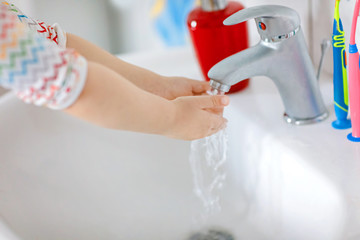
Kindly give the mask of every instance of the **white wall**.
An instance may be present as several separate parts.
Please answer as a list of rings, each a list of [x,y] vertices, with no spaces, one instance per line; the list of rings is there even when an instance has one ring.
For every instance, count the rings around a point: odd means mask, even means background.
[[[65,31],[73,33],[90,40],[96,44],[101,46],[107,50],[111,50],[110,38],[111,34],[111,30],[109,24],[110,20],[109,11],[109,0],[8,0],[19,7],[25,14],[30,16],[37,20],[43,20],[48,24],[59,23]]]
[[[151,6],[155,0],[9,0],[19,7],[28,15],[36,19],[42,20],[49,24],[57,22],[68,32],[74,33],[88,40],[115,54],[125,52],[140,51],[157,47],[163,47],[162,43],[153,29],[149,19]]]
[[[141,51],[157,48],[162,48],[163,44],[154,29],[150,17],[150,10],[154,1],[155,0],[110,0],[111,17],[112,31],[112,36],[113,40],[112,44],[113,48],[113,52],[118,53]]]

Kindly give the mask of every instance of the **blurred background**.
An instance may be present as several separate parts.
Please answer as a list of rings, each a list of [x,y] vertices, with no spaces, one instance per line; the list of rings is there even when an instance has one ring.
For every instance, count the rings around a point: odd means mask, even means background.
[[[28,15],[36,19],[42,20],[50,24],[57,22],[68,32],[74,33],[89,40],[114,54],[130,54],[135,52],[164,50],[170,48],[191,45],[185,23],[186,16],[189,12],[200,0],[7,0],[18,6]],[[302,25],[313,61],[315,66],[319,62],[321,50],[320,45],[323,39],[331,39],[334,5],[336,0],[238,0],[234,0],[242,2],[247,8],[261,4],[278,4],[288,6],[299,12],[302,21]],[[355,0],[343,0],[341,4],[341,13],[348,41],[351,18]],[[250,39],[250,44],[254,45],[259,39],[253,21],[249,21]],[[332,73],[332,54],[330,51],[325,60],[325,71]]]
[[[23,10],[24,13],[38,20],[42,20],[49,24],[57,22],[62,26],[65,31],[73,33],[85,38],[107,50],[115,54],[134,52],[158,49],[171,46],[180,46],[186,44],[187,32],[184,22],[187,14],[195,5],[196,0],[173,0],[175,1],[157,0],[8,0]]]
[[[9,0],[23,10],[23,12],[35,19],[44,21],[48,24],[59,23],[65,31],[73,33],[85,38],[107,50],[116,54],[125,52],[140,51],[152,48],[152,47],[162,45],[152,28],[152,23],[150,20],[151,8],[153,4],[154,0],[13,0]]]
[[[185,20],[187,15],[194,6],[198,4],[199,0],[8,0],[21,8],[27,14],[35,19],[42,20],[50,24],[57,22],[68,32],[74,33],[89,40],[98,45],[115,54],[161,49],[165,47],[174,47],[186,45],[190,43],[185,24]],[[241,2],[247,7],[263,4],[280,4],[293,7],[302,14],[304,29],[308,29],[309,0],[242,0]],[[257,35],[255,34],[251,37],[253,42],[257,41]]]
[[[27,15],[35,19],[44,21],[48,24],[59,23],[65,31],[76,34],[94,43],[116,55],[137,53],[147,51],[165,51],[172,48],[177,48],[191,45],[186,25],[186,16],[201,0],[8,0],[8,2],[13,3],[17,6]],[[320,44],[324,38],[331,39],[333,8],[335,1],[322,0],[234,0],[241,2],[245,7],[249,7],[264,4],[278,4],[291,7],[298,11],[302,20],[302,25],[314,64],[316,65],[320,56]],[[254,21],[248,21],[250,45],[256,44],[259,40]],[[325,71],[332,72],[332,63],[331,54],[330,53],[325,63]],[[352,6],[355,0],[346,1],[347,5]],[[321,23],[321,30],[317,29],[317,23]],[[0,90],[0,94],[4,92]]]

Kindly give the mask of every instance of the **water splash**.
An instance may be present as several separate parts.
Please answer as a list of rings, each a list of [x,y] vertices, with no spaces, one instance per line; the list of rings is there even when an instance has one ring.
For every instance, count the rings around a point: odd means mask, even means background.
[[[220,198],[220,192],[224,185],[226,178],[226,174],[223,168],[227,158],[227,133],[225,129],[213,135],[200,140],[192,141],[190,155],[189,159],[193,175],[194,187],[194,192],[199,199],[201,200],[204,207],[205,213],[211,215],[221,211]]]
[[[189,159],[193,175],[194,187],[194,192],[201,201],[204,208],[205,217],[221,212],[220,198],[220,194],[226,179],[226,174],[223,168],[227,158],[228,138],[226,128],[213,135],[199,140],[193,141],[191,144],[191,150]],[[224,93],[213,88],[209,93],[211,95],[223,95]]]

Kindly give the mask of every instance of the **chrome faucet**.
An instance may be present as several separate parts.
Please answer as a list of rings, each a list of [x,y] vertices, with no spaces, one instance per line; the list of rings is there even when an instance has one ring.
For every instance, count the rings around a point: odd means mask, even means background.
[[[254,18],[261,38],[259,43],[255,46],[235,54],[225,59],[218,63],[209,71],[208,75],[211,80],[210,85],[215,89],[222,92],[228,92],[231,86],[243,80],[256,76],[266,76],[273,80],[279,91],[285,106],[285,113],[284,115],[286,122],[293,124],[300,125],[322,121],[327,118],[328,114],[323,101],[313,65],[307,49],[303,33],[300,24],[300,18],[296,11],[288,7],[273,5],[263,5],[242,10],[232,15],[224,21],[224,25],[234,25]]]

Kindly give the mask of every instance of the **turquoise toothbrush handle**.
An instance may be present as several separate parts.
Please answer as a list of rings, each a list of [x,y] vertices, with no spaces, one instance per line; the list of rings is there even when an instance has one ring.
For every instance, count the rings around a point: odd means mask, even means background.
[[[347,119],[348,115],[348,94],[347,73],[346,50],[345,38],[341,19],[338,20],[334,19],[333,32],[333,52],[334,74],[333,80],[334,88],[334,104],[335,112],[337,120],[333,122],[332,126],[337,129],[346,129],[351,127],[351,122]]]

